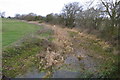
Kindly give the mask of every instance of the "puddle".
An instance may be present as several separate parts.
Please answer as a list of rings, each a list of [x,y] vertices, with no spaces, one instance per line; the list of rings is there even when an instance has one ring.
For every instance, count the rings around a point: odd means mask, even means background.
[[[61,78],[59,77],[64,78],[75,78],[82,77],[87,75],[88,77],[90,74],[91,77],[95,77],[97,73],[93,73],[96,72],[98,65],[96,61],[91,57],[87,56],[87,54],[85,52],[81,51],[75,51],[75,53],[77,56],[80,55],[84,57],[80,60],[75,56],[73,55],[68,55],[65,60],[64,65],[67,65],[61,68],[61,69],[54,72],[53,74],[53,78]]]
[[[53,74],[53,77],[51,78],[76,78],[80,76],[80,72],[75,72],[64,70],[57,70],[59,71],[55,71]]]
[[[23,75],[20,75],[15,78],[42,78],[45,74],[45,72],[38,72],[38,70],[36,69],[33,70],[28,72]]]
[[[98,62],[96,62],[96,59],[92,57],[88,56],[88,52],[83,51],[85,50],[78,51],[80,50],[76,50],[76,54],[79,55],[83,56],[83,59],[80,60],[81,63],[84,64],[84,68],[89,69],[87,68],[91,68],[94,72],[95,68],[96,66],[97,68]],[[90,53],[89,52],[89,54],[90,54]],[[97,61],[98,61],[98,60],[97,59]]]
[[[77,60],[79,59],[75,56],[68,56],[65,61],[64,64],[68,66],[65,68],[75,71],[80,71],[82,69],[83,65],[84,64],[81,64],[80,60]]]
[[[79,63],[78,59],[74,56],[68,56],[65,61],[65,64],[71,64],[76,65],[76,63]]]
[[[57,70],[53,71],[51,79],[52,78],[78,78],[82,77],[81,78],[85,75],[85,77],[87,73],[87,75],[91,75],[91,77],[93,77],[97,74],[93,72],[95,72],[97,68],[97,64],[95,60],[92,58],[83,53],[86,57],[82,58],[84,59],[79,60],[76,56],[72,55],[67,55],[65,60],[63,64],[63,66],[62,66]],[[23,75],[17,76],[17,78],[42,78],[47,74],[44,72],[38,72],[38,70],[36,69],[33,70],[28,72]],[[77,55],[81,55],[82,53],[83,52],[77,51],[74,53]]]

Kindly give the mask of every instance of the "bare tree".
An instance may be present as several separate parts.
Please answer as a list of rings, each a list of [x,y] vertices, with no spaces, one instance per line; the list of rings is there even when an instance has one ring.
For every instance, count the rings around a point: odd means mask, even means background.
[[[98,21],[100,18],[100,10],[98,9],[94,9],[96,8],[92,7],[88,9],[78,13],[76,19],[76,20],[78,27],[85,28],[89,28],[91,32],[93,29],[98,29],[98,24],[99,26],[100,20],[98,23]]]
[[[15,17],[16,19],[20,19],[21,15],[20,14],[16,14]]]
[[[74,23],[76,15],[76,14],[81,11],[82,11],[82,7],[81,5],[80,7],[78,2],[72,2],[74,3],[69,3],[65,5],[63,9],[63,13],[66,24],[66,26],[72,27],[71,28],[75,26],[75,21]]]
[[[105,8],[105,11],[103,12],[106,12],[110,18],[111,22],[111,27],[110,28],[111,32],[110,30],[111,34],[113,34],[114,27],[117,27],[118,26],[117,23],[120,16],[120,14],[118,14],[118,9],[120,5],[120,1],[117,0],[113,1],[114,0],[105,1],[101,0],[102,3]]]

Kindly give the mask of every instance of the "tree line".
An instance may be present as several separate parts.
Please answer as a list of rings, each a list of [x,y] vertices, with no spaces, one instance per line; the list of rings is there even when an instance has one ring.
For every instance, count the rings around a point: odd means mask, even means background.
[[[52,24],[64,25],[65,26],[69,28],[75,28],[73,27],[79,28],[83,30],[87,30],[88,33],[90,33],[96,34],[100,37],[110,42],[115,45],[118,44],[119,41],[118,41],[120,37],[120,32],[119,34],[120,28],[120,1],[118,0],[112,1],[114,0],[100,0],[98,5],[92,6],[91,7],[91,3],[85,10],[84,7],[86,7],[79,4],[81,3],[77,2],[74,2],[66,4],[65,5],[62,10],[62,13],[56,14],[51,13],[49,14],[45,17],[31,13],[24,15],[16,14],[16,16],[14,18],[22,20],[33,21],[46,22]]]
[[[119,30],[120,32],[120,1],[116,0],[117,1],[108,0],[110,1],[104,0],[100,0],[99,4],[95,6],[91,7],[86,8],[88,9],[84,9],[84,6],[82,6],[77,2],[69,3],[65,5],[62,11],[62,13],[58,14],[54,14],[52,13],[47,15],[46,18],[46,22],[53,24],[57,24],[64,25],[69,28],[73,28],[75,27],[80,28],[84,30],[86,29],[88,33],[91,33],[96,34],[100,37],[106,40],[115,45],[117,45],[119,42],[120,34]]]
[[[30,21],[38,21],[43,19],[44,17],[41,16],[34,13],[28,13],[30,14],[25,14],[19,15],[21,14],[16,14],[14,18],[17,19]]]

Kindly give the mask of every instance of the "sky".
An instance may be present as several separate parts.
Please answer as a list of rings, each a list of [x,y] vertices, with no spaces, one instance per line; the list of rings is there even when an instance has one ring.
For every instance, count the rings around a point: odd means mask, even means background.
[[[36,14],[38,15],[45,16],[50,13],[60,13],[65,4],[69,3],[70,2],[78,2],[82,5],[83,5],[87,2],[91,0],[0,0],[0,12],[5,12],[5,16],[7,17],[8,16],[14,17],[15,15],[15,14],[19,13],[20,14],[26,14],[31,13],[31,12]]]

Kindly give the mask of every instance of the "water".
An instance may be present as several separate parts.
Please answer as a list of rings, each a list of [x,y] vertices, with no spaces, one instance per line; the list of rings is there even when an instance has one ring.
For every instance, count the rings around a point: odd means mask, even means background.
[[[80,76],[80,72],[75,72],[64,70],[57,70],[59,71],[55,71],[53,74],[53,77],[51,78],[78,78],[76,77]]]
[[[15,78],[42,78],[45,74],[45,72],[39,72],[37,71],[39,70],[35,69],[31,71],[29,71],[23,75],[20,75]]]
[[[81,62],[79,61],[77,57],[73,56],[68,56],[66,59],[64,64],[68,65],[67,66],[66,68],[68,68],[74,71],[80,71],[80,70],[82,66]]]
[[[88,71],[89,69],[90,73],[89,73],[90,75],[92,71],[92,73],[96,71],[95,65],[96,66],[95,60],[90,57],[87,56],[88,55],[83,54],[84,57],[85,55],[85,57],[80,60],[78,60],[78,58],[76,56],[72,55],[68,55],[65,60],[63,64],[64,65],[60,67],[60,69],[53,71],[52,76],[52,78],[78,78],[83,76],[86,75],[86,71]],[[16,77],[18,78],[43,78],[44,77],[46,73],[44,72],[40,72],[36,69],[32,68],[34,69],[31,71],[29,71],[23,75],[20,75]],[[78,55],[82,55],[80,51],[77,52],[76,50],[76,54]]]

